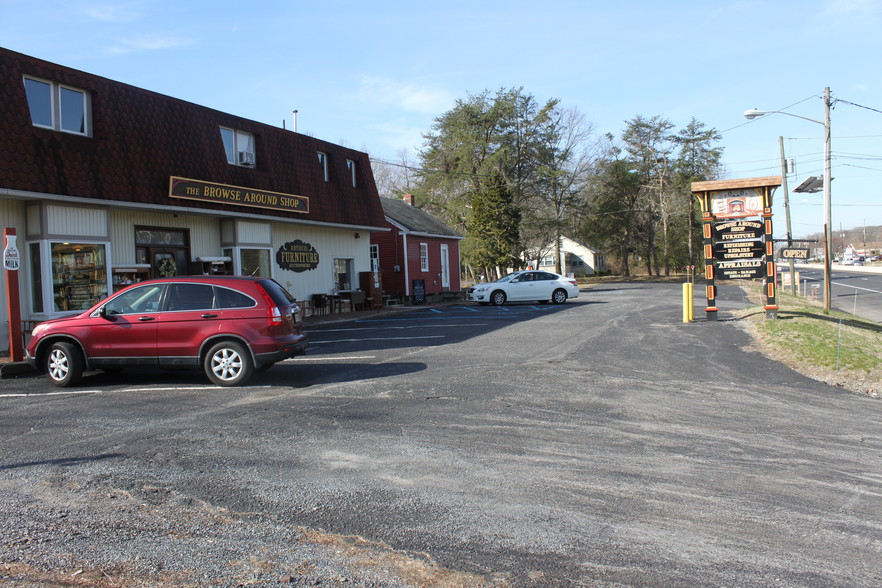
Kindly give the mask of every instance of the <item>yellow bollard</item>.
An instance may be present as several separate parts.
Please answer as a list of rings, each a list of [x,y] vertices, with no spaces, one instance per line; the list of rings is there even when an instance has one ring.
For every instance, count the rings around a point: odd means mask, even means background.
[[[689,322],[690,321],[694,320],[694,300],[693,295],[694,283],[689,281],[688,286],[689,293],[688,296]]]
[[[694,317],[693,298],[693,284],[689,282],[683,284],[682,294],[683,298],[683,322],[687,323],[692,321]]]

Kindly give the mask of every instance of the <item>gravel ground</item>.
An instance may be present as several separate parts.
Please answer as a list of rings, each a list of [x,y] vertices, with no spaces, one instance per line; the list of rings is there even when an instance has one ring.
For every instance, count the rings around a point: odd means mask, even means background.
[[[3,551],[0,579],[5,585],[22,586],[243,586],[268,585],[374,587],[435,586],[502,586],[506,584],[444,569],[423,555],[397,552],[388,546],[354,537],[286,525],[257,513],[235,512],[187,497],[158,486],[121,488],[126,482],[96,472],[82,488],[62,473],[50,481],[33,487],[27,478],[6,479],[0,490],[0,507],[6,514],[5,524],[0,527],[0,541]],[[64,467],[60,463],[46,467]]]

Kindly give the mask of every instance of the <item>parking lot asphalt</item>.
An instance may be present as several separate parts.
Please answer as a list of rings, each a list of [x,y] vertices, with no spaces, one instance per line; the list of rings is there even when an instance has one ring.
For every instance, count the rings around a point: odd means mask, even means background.
[[[721,321],[706,322],[681,323],[679,284],[615,283],[593,287],[565,305],[512,304],[501,308],[456,304],[307,324],[315,343],[309,353],[256,376],[253,385],[238,389],[209,388],[199,375],[140,371],[125,375],[92,375],[74,395],[48,397],[40,377],[0,382],[0,395],[15,389],[33,390],[31,396],[0,399],[0,506],[10,515],[0,534],[4,563],[23,562],[34,567],[60,565],[70,574],[88,565],[118,577],[133,568],[144,578],[170,577],[167,585],[272,583],[286,578],[338,586],[872,586],[882,585],[882,458],[882,404],[806,378],[750,350],[750,338],[725,311],[744,308],[745,300],[733,285],[720,287]]]

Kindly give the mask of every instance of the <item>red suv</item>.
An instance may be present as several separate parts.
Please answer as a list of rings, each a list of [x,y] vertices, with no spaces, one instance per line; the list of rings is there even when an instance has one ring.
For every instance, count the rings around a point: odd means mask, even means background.
[[[149,280],[127,287],[79,315],[38,323],[26,348],[28,362],[38,370],[47,372],[53,383],[59,386],[71,386],[79,382],[84,371],[95,369],[114,371],[130,366],[201,367],[212,382],[223,387],[245,384],[255,370],[263,370],[284,359],[306,352],[308,337],[303,333],[300,309],[293,298],[280,284],[269,278],[226,276],[193,276]]]

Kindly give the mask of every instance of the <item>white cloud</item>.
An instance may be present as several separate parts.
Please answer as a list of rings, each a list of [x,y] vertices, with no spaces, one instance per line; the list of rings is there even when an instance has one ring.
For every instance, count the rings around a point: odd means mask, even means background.
[[[453,101],[452,95],[443,90],[422,86],[412,82],[399,82],[388,78],[374,77],[365,77],[360,80],[360,85],[355,98],[360,101],[383,106],[399,108],[409,112],[415,112],[434,115],[439,114],[450,107]]]
[[[113,23],[130,22],[136,20],[141,17],[141,13],[132,3],[126,3],[122,4],[104,4],[89,6],[82,11],[89,20],[108,23]]]
[[[861,35],[866,35],[868,29],[875,29],[878,21],[879,7],[876,0],[826,0],[823,9],[816,16],[813,23],[815,28],[812,32],[830,38],[830,35],[843,34],[852,36]],[[876,34],[874,30],[869,34]]]
[[[829,16],[836,16],[852,18],[859,17],[868,17],[876,14],[877,10],[876,0],[832,0],[827,3],[825,14]]]
[[[123,54],[150,51],[171,49],[187,45],[192,43],[191,39],[182,37],[151,35],[138,35],[140,36],[130,37],[120,41],[108,50],[115,54]]]

